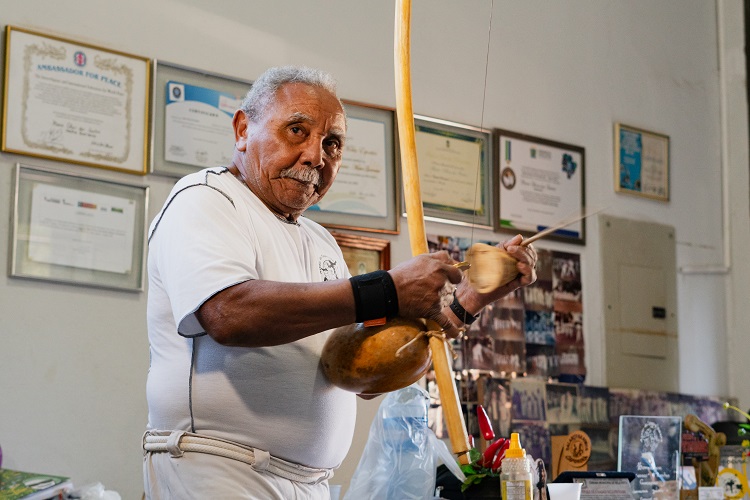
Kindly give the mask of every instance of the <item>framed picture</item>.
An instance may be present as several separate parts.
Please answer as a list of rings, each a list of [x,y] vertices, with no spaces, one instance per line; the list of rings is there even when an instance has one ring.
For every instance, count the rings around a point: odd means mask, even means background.
[[[142,291],[148,192],[148,187],[85,177],[41,168],[17,164],[14,189],[10,275],[16,277],[131,291]]]
[[[426,219],[491,229],[491,217],[490,194],[491,178],[490,165],[492,154],[491,132],[484,129],[423,116],[415,116],[415,133],[422,200]]]
[[[530,236],[540,231],[557,225],[563,221],[583,215],[585,207],[585,151],[582,147],[495,128],[493,134],[497,152],[494,163],[495,182],[494,186],[495,210],[493,225],[495,231],[512,232]],[[581,219],[550,234],[547,238],[578,244],[585,244],[585,219]]]
[[[614,149],[615,157],[615,191],[644,197],[662,201],[669,201],[669,136],[621,124],[616,122],[615,127]]]
[[[379,270],[390,270],[390,241],[386,239],[368,237],[356,235],[335,232],[331,232],[341,249],[350,272],[353,276],[367,273]]]
[[[149,94],[149,59],[9,26],[6,31],[2,150],[9,152],[142,175],[146,173]]]
[[[327,227],[392,234],[398,234],[400,218],[399,201],[399,176],[397,167],[395,113],[394,109],[349,101],[343,101],[347,115],[347,134],[342,163],[336,179],[321,202],[306,211],[305,216]]]
[[[150,166],[151,173],[175,177],[180,177],[207,167],[227,165],[231,164],[234,145],[233,115],[240,108],[242,100],[252,85],[251,81],[234,78],[155,60],[152,64],[153,70],[152,101],[152,118]]]

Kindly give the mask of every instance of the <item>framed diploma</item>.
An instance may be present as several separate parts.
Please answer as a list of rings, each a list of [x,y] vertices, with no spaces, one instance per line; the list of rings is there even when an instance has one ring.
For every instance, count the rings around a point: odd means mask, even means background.
[[[615,123],[615,191],[663,201],[669,201],[669,137],[665,135],[640,129],[622,124]]]
[[[340,169],[333,184],[320,202],[306,211],[305,216],[327,227],[393,234],[399,234],[399,195],[396,145],[395,111],[389,108],[343,100],[347,116],[347,135]]]
[[[368,237],[335,232],[331,232],[341,249],[350,272],[352,276],[363,274],[379,270],[390,270],[390,241],[386,239]]]
[[[10,275],[16,277],[131,291],[142,291],[148,192],[149,187],[84,177],[41,168],[17,164],[15,175],[10,266]]]
[[[537,232],[556,225],[562,221],[583,214],[585,203],[584,195],[585,179],[585,151],[583,147],[558,142],[495,128],[493,133],[497,153],[494,164],[495,176],[494,192],[496,201],[493,225],[495,231],[515,232],[529,236]],[[585,220],[580,220],[550,234],[547,238],[585,245]]]
[[[252,82],[155,60],[153,61],[152,116],[150,167],[151,173],[175,177],[180,177],[204,168],[228,165],[232,159],[234,145],[233,114],[240,108],[242,100],[250,88]]]
[[[415,136],[419,167],[420,185],[425,218],[455,224],[491,228],[490,185],[490,164],[492,157],[491,131],[470,126],[423,116],[415,116]]]
[[[2,150],[10,152],[142,175],[146,173],[149,94],[149,59],[9,26],[6,30],[6,63],[3,117]]]

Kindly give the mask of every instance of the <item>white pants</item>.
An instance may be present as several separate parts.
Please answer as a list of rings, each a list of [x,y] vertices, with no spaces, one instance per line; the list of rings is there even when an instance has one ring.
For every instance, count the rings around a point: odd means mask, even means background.
[[[330,500],[330,495],[327,480],[317,484],[307,484],[299,483],[276,476],[270,473],[256,471],[250,465],[231,459],[203,453],[185,453],[182,457],[174,458],[168,453],[145,453],[143,466],[144,476],[144,486],[147,500],[230,500],[234,499],[257,500]]]

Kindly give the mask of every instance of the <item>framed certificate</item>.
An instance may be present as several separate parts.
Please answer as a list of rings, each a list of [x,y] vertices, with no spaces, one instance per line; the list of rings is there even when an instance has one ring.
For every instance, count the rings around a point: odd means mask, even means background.
[[[228,165],[232,159],[234,144],[233,115],[240,108],[242,100],[250,88],[252,82],[155,60],[153,61],[152,110],[152,120],[150,166],[151,173],[175,177],[180,177],[204,168]]]
[[[490,131],[470,126],[423,116],[415,116],[415,135],[419,168],[420,185],[425,218],[455,224],[491,228],[491,211],[490,200],[492,144]]]
[[[389,108],[343,100],[347,117],[347,134],[341,167],[333,184],[320,202],[306,211],[305,216],[327,227],[392,234],[399,234],[399,190],[396,148],[395,110]]]
[[[350,272],[354,276],[371,272],[378,270],[390,270],[390,241],[386,239],[368,237],[335,232],[331,232],[341,249]]]
[[[669,201],[669,137],[665,135],[640,129],[622,124],[615,123],[615,191],[663,201]]]
[[[10,275],[14,277],[132,291],[142,291],[148,192],[148,187],[85,177],[21,164],[16,165],[10,267]]]
[[[585,149],[581,147],[495,128],[493,133],[497,153],[494,164],[495,176],[494,192],[496,201],[493,225],[496,231],[514,232],[529,236],[566,220],[583,214],[585,203]],[[579,220],[550,234],[547,238],[579,244],[585,244],[585,220]]]
[[[6,65],[4,93],[2,147],[3,151],[69,162],[141,175],[146,173],[149,94],[149,59],[9,26],[6,30]]]

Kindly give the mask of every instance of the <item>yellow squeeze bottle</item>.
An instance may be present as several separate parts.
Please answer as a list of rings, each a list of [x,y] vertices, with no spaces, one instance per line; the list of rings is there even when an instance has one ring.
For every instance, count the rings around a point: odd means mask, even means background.
[[[526,454],[525,449],[521,448],[520,441],[518,433],[512,433],[510,445],[506,451],[505,456],[502,462],[501,483],[502,500],[533,500],[532,483],[532,477],[529,463],[526,458]]]

